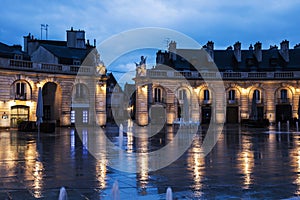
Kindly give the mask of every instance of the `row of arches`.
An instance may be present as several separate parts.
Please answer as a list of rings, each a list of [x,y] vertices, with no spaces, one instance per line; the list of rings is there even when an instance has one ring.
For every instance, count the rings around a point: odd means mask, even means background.
[[[88,124],[90,116],[90,91],[87,84],[81,83],[75,83],[66,91],[71,91],[70,96],[62,93],[62,87],[60,83],[56,81],[50,80],[39,81],[35,82],[24,79],[19,79],[12,82],[10,86],[10,97],[8,110],[4,114],[8,114],[10,122],[10,127],[16,127],[23,121],[35,121],[35,108],[37,99],[38,87],[42,87],[43,101],[43,110],[44,114],[43,119],[46,122],[53,122],[57,125],[61,125],[61,121],[67,121],[69,126],[70,122],[71,123],[75,124],[76,122],[84,124]],[[63,107],[68,104],[68,109],[70,113],[65,114],[70,119],[63,119]]]
[[[274,95],[270,97],[270,91],[262,87],[257,87],[253,86],[245,89],[244,88],[235,86],[236,87],[228,87],[225,89],[226,109],[226,123],[238,123],[245,119],[253,119],[260,120],[267,119],[273,121],[286,121],[295,118],[295,106],[296,89],[288,86],[278,86],[277,88],[273,88],[271,94]],[[182,101],[185,95],[189,102],[189,110],[190,114],[189,118],[192,118],[192,112],[195,107],[192,103],[192,98],[196,98],[196,103],[199,110],[200,121],[203,123],[207,123],[210,121],[214,106],[213,103],[216,96],[213,89],[206,86],[194,87],[178,87],[175,92],[175,100],[173,101],[176,108],[176,118],[182,118]],[[161,103],[166,105],[166,101],[169,91],[159,84],[154,84],[152,90],[153,90],[152,94],[153,104]],[[267,104],[271,101],[274,106],[274,108]],[[177,98],[178,102],[175,102]]]

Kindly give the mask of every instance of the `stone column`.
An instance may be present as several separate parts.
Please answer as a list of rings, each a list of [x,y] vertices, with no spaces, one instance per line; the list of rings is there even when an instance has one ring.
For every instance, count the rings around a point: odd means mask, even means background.
[[[95,121],[97,125],[102,126],[106,125],[106,90],[107,84],[106,86],[107,77],[101,77],[98,82],[96,80],[95,87]]]

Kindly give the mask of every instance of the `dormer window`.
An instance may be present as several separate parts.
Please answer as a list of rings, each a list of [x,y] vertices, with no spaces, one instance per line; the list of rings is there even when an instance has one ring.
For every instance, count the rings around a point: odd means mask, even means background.
[[[77,59],[74,59],[73,61],[73,65],[79,66],[80,64],[81,66],[81,61]]]
[[[15,54],[14,57],[15,60],[23,60],[23,55],[19,54]]]

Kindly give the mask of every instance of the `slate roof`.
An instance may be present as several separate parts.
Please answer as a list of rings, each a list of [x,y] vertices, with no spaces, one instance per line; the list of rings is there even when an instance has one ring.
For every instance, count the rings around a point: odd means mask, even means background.
[[[30,59],[30,57],[20,49],[23,48],[19,45],[15,45],[11,46],[5,44],[1,42],[0,43],[0,57],[2,57],[14,59],[14,57],[16,54],[21,55],[23,55],[23,59],[28,60]]]
[[[48,44],[41,44],[41,46],[42,46],[56,56],[56,57],[61,58],[76,59],[83,60],[87,56],[90,51],[90,49],[71,48],[70,48],[66,46],[60,46]]]
[[[219,71],[224,71],[229,70],[238,72],[261,71],[300,71],[300,48],[289,49],[289,62],[286,62],[281,55],[279,49],[275,48],[268,49],[262,49],[262,60],[263,61],[259,62],[254,55],[254,50],[241,50],[241,62],[238,62],[235,57],[233,49],[221,50],[214,50],[214,64],[218,67]],[[167,69],[166,65],[180,71],[189,70],[196,70],[192,67],[192,63],[197,66],[198,65],[205,67],[209,70],[213,64],[209,61],[207,55],[206,50],[202,49],[176,49],[177,56],[175,60],[169,59],[169,52],[167,51],[163,52],[158,50],[157,56],[160,54],[164,56],[164,63],[157,63],[155,69]],[[250,59],[252,64],[248,64]],[[182,54],[185,59],[182,59]]]

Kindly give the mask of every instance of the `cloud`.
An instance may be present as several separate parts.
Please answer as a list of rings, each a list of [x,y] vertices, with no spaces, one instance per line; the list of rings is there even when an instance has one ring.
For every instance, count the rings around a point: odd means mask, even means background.
[[[49,25],[49,39],[65,40],[65,30],[73,26],[77,29],[84,29],[88,39],[96,39],[100,42],[113,35],[129,29],[144,27],[159,27],[170,28],[184,33],[192,37],[202,44],[207,42],[207,40],[215,40],[215,46],[223,48],[230,45],[235,41],[239,40],[244,44],[255,43],[258,39],[264,43],[271,42],[278,42],[281,38],[290,40],[294,44],[299,42],[298,36],[300,32],[298,25],[298,14],[300,10],[300,2],[296,0],[280,1],[282,0],[267,0],[263,1],[259,0],[243,1],[231,0],[225,1],[213,0],[209,1],[205,0],[192,0],[188,1],[170,0],[161,1],[157,0],[144,0],[136,1],[114,0],[107,1],[89,0],[83,2],[78,0],[72,0],[67,2],[58,0],[50,1],[26,0],[28,1],[18,0],[3,0],[0,7],[1,16],[0,20],[1,26],[0,33],[0,41],[7,43],[20,43],[22,36],[30,32],[40,38],[40,24],[45,23]]]

